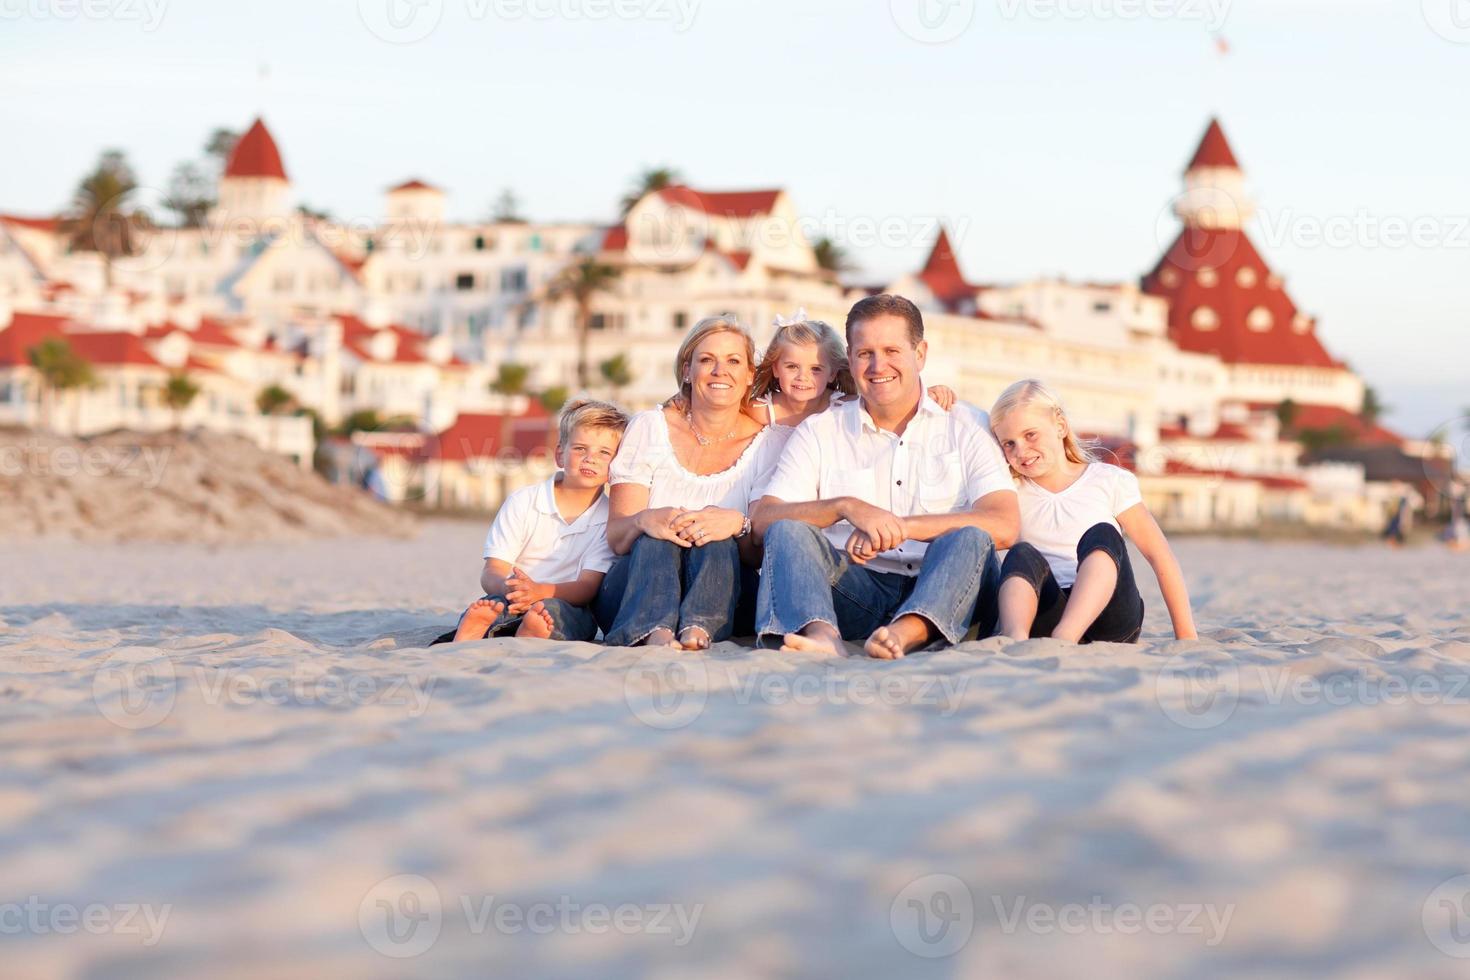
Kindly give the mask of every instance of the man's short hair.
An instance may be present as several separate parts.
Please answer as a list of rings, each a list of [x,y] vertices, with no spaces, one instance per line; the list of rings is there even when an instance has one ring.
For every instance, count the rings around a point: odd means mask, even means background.
[[[850,349],[852,342],[852,331],[855,325],[886,315],[898,316],[906,322],[909,342],[915,347],[924,339],[924,328],[922,314],[918,307],[907,298],[893,294],[880,294],[862,299],[853,305],[847,316],[845,328],[846,338]]]
[[[611,430],[623,434],[629,422],[629,416],[621,409],[610,403],[587,399],[572,401],[564,407],[559,422],[559,443],[564,448],[569,445],[573,428],[580,427]]]

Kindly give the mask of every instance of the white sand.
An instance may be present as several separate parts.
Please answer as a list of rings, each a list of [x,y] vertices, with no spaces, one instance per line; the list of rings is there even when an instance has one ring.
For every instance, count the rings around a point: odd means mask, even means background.
[[[1173,643],[1151,579],[1145,642],[1133,647],[990,641],[896,663],[822,661],[722,645],[707,659],[511,640],[421,649],[473,593],[481,526],[438,524],[415,541],[347,540],[227,548],[26,543],[7,548],[0,594],[0,973],[16,976],[549,976],[974,975],[997,977],[1464,976],[1469,942],[1470,822],[1470,638],[1467,561],[1440,552],[1186,541],[1178,543],[1206,641]]]

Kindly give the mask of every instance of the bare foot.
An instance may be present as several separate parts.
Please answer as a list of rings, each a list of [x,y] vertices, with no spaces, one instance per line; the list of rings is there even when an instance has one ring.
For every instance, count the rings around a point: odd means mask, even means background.
[[[677,649],[682,649],[672,630],[660,627],[651,632],[639,645],[656,646],[665,646]]]
[[[471,603],[457,630],[453,642],[458,642],[483,639],[495,621],[504,612],[504,604],[500,601],[481,599]]]
[[[524,615],[515,635],[524,638],[550,639],[553,633],[555,625],[550,613],[546,610],[542,601],[538,601],[529,608]]]
[[[905,615],[888,626],[878,628],[865,643],[865,652],[871,657],[881,659],[898,659],[930,641],[931,634],[929,624],[919,616]]]
[[[782,652],[805,652],[837,656],[847,656],[847,650],[838,631],[826,623],[815,623],[805,628],[806,632],[786,634],[783,638]]]
[[[680,631],[679,638],[679,646],[686,651],[700,651],[709,649],[711,644],[710,636],[702,627],[690,626]]]

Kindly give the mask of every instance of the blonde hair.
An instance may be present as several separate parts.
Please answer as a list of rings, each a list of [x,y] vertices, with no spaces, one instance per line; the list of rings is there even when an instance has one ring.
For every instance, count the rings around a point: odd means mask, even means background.
[[[756,370],[751,398],[758,398],[774,394],[779,388],[774,374],[782,345],[817,346],[825,359],[831,362],[833,375],[828,388],[844,394],[854,394],[855,387],[848,363],[845,345],[836,330],[824,321],[805,320],[792,323],[786,323],[779,327],[767,347]]]
[[[704,318],[694,325],[681,343],[676,356],[675,373],[676,382],[679,386],[678,394],[667,403],[689,406],[692,387],[687,378],[695,351],[701,342],[714,334],[727,332],[739,335],[744,341],[747,362],[754,370],[755,362],[755,345],[750,333],[732,313]],[[753,397],[748,389],[743,400],[747,402]]]
[[[1091,463],[1095,458],[1090,446],[1077,436],[1059,399],[1039,380],[1027,379],[1011,384],[995,402],[990,411],[990,423],[993,431],[995,426],[1010,413],[1022,407],[1034,406],[1050,412],[1053,419],[1065,425],[1065,434],[1062,439],[1065,457],[1072,463]]]
[[[573,430],[578,427],[583,427],[616,431],[620,434],[624,432],[629,422],[629,417],[622,409],[610,403],[588,399],[582,399],[567,404],[562,411],[558,425],[559,443],[564,449],[569,445]]]

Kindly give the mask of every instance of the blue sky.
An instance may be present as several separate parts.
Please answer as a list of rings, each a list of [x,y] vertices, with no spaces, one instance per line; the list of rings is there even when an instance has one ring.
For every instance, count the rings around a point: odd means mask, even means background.
[[[1470,88],[1470,0],[370,0],[266,1],[226,5],[204,0],[0,0],[0,133],[0,210],[54,212],[102,147],[124,148],[146,185],[162,186],[175,162],[196,156],[213,126],[244,127],[261,112],[277,137],[300,199],[347,219],[379,216],[385,186],[415,175],[447,187],[453,217],[481,216],[502,187],[513,187],[534,219],[610,219],[630,177],[645,165],[667,163],[709,189],[785,186],[802,212],[841,238],[889,228],[888,239],[849,247],[874,280],[917,266],[937,220],[948,223],[971,279],[1000,282],[1044,273],[1103,280],[1133,279],[1149,269],[1176,227],[1165,211],[1209,115],[1219,113],[1263,210],[1253,235],[1303,308],[1320,317],[1324,341],[1378,386],[1405,431],[1426,432],[1470,404],[1470,136],[1464,99]],[[1217,53],[1211,27],[1229,42],[1228,56]],[[405,30],[390,44],[392,11]]]

